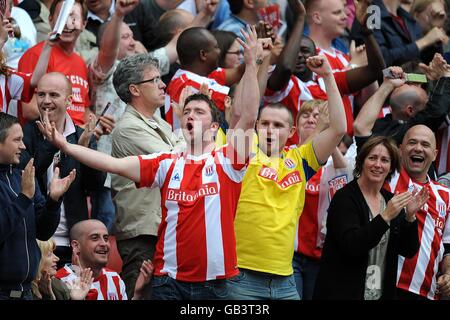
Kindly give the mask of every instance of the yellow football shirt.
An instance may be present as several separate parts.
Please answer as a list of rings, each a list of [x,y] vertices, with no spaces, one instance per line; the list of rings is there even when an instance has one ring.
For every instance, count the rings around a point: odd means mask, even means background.
[[[304,205],[306,183],[320,168],[311,143],[283,151],[281,158],[270,158],[259,149],[251,160],[247,171],[243,179],[242,188],[235,219],[235,228],[237,249],[238,267],[279,275],[287,276],[293,274],[292,263],[296,227]]]

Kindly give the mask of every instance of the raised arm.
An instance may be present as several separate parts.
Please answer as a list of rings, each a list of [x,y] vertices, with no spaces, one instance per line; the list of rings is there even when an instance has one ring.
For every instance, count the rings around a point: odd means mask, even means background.
[[[346,168],[348,165],[348,161],[339,149],[338,147],[335,147],[335,149],[332,153],[331,155],[333,160],[333,165],[335,169]]]
[[[306,13],[304,6],[300,0],[288,0],[289,6],[296,18],[290,37],[282,51],[275,69],[269,78],[267,86],[270,89],[274,91],[278,91],[285,87],[295,69],[296,62],[300,48],[301,39],[303,31]]]
[[[101,41],[100,48],[97,61],[103,73],[108,73],[117,58],[118,53],[121,34],[120,32],[123,21],[125,16],[133,10],[139,4],[139,0],[130,0],[125,3],[124,1],[116,1],[116,6],[115,11],[111,19],[105,28]]]
[[[350,92],[355,92],[360,90],[367,86],[376,80],[382,78],[381,70],[385,69],[385,62],[380,48],[374,36],[372,31],[367,28],[367,17],[368,19],[367,9],[371,1],[365,0],[355,2],[356,10],[356,18],[361,25],[363,26],[361,32],[363,35],[363,39],[365,43],[367,57],[369,57],[367,65],[350,70],[346,72],[348,85]]]
[[[57,131],[54,123],[49,123],[48,118],[41,121],[37,121],[38,126],[44,137],[64,153],[71,156],[81,163],[91,168],[120,175],[138,183],[140,182],[140,164],[137,156],[127,157],[119,159],[97,151],[75,144],[68,143],[62,134]]]
[[[267,82],[268,76],[268,69],[270,65],[271,53],[272,47],[273,49],[271,38],[267,38],[265,39],[258,39],[263,49],[261,56],[258,62],[259,67],[257,73],[258,84],[260,95],[261,96],[263,95],[266,89]],[[235,128],[236,124],[241,117],[241,108],[246,108],[246,105],[242,104],[233,105],[231,109],[230,118],[228,123],[230,128]],[[236,87],[234,95],[234,99],[240,101],[242,98],[244,82],[240,81]]]
[[[257,64],[258,54],[262,56],[262,48],[258,52],[258,46],[262,46],[258,41],[255,26],[247,28],[247,32],[241,30],[246,41],[245,42],[238,38],[237,39],[244,48],[245,72],[238,86],[237,93],[233,102],[233,109],[238,109],[241,113],[240,117],[235,126],[232,134],[229,138],[230,143],[237,152],[240,159],[245,161],[250,153],[251,143],[245,143],[251,141],[253,134],[253,130],[256,122],[260,99],[260,94],[258,84],[257,74],[258,68]]]
[[[320,164],[324,164],[335,148],[338,145],[346,131],[346,120],[344,108],[341,96],[335,81],[329,62],[325,56],[319,55],[307,59],[307,66],[314,72],[323,78],[328,96],[328,104],[329,116],[331,120],[329,127],[313,138],[313,146],[317,159]]]
[[[427,104],[426,108],[417,113],[415,116],[408,120],[407,124],[398,133],[398,138],[401,139],[408,129],[414,125],[421,124],[428,126],[432,131],[436,131],[444,121],[449,112],[450,102],[450,66],[440,54],[436,53],[433,59],[430,63],[428,67],[425,67],[427,76],[432,74],[433,78],[438,80],[430,95],[430,98]]]
[[[218,0],[204,0],[206,1],[202,1],[202,6],[197,14],[194,19],[191,26],[194,27],[207,27],[212,20],[215,14],[220,1]]]
[[[390,69],[394,75],[395,75],[396,79],[391,79],[385,78],[382,84],[376,92],[367,101],[363,106],[357,116],[354,122],[353,127],[355,136],[364,137],[369,136],[381,110],[386,99],[396,87],[399,87],[405,83],[405,77],[403,71],[400,67],[390,67]]]

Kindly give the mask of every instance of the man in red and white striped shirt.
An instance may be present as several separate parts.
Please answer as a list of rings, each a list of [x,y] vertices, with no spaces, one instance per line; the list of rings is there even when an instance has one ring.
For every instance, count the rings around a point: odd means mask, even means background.
[[[397,275],[398,298],[403,299],[420,299],[420,297],[431,299],[438,299],[442,296],[449,296],[450,292],[450,224],[449,220],[450,204],[450,189],[430,179],[427,174],[429,168],[436,157],[436,140],[432,131],[424,125],[416,125],[408,130],[403,140],[401,147],[403,169],[392,178],[387,189],[394,193],[407,191],[411,191],[415,188],[429,188],[430,196],[426,204],[416,215],[418,221],[420,248],[418,253],[410,260],[399,255]]]
[[[105,268],[108,261],[110,247],[109,236],[106,226],[99,220],[92,219],[81,221],[75,224],[70,231],[71,244],[73,249],[73,254],[76,255],[79,262],[79,266],[66,265],[56,273],[56,277],[69,285],[73,284],[78,277],[75,268],[90,268],[94,278],[85,300],[127,300],[124,282],[115,271]]]
[[[187,151],[175,153],[163,153],[147,156],[133,156],[118,159],[77,145],[67,143],[62,135],[52,128],[46,119],[37,123],[45,137],[62,151],[88,166],[120,175],[134,181],[140,186],[159,187],[161,194],[162,219],[158,232],[158,241],[154,258],[155,276],[152,281],[153,299],[215,299],[228,297],[228,288],[225,279],[238,275],[233,222],[240,191],[241,182],[249,158],[260,98],[257,75],[259,61],[263,61],[262,45],[258,43],[256,31],[253,27],[248,34],[244,32],[246,43],[240,41],[244,48],[245,72],[237,88],[233,108],[241,111],[233,132],[227,136],[230,143],[215,150],[214,137],[218,131],[220,119],[220,113],[209,98],[201,93],[186,98],[182,112],[181,124],[187,145]],[[129,87],[140,86],[132,83]]]

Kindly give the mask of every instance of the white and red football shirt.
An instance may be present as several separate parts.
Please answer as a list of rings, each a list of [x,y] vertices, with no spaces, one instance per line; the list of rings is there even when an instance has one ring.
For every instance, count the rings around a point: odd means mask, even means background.
[[[10,69],[8,75],[0,74],[0,112],[8,113],[14,116],[18,117],[17,109],[16,105],[17,101],[23,101],[27,103],[33,98],[34,90],[31,86],[31,81],[32,73],[25,73]]]
[[[321,54],[325,56],[329,62],[337,84],[341,93],[346,115],[347,123],[347,134],[351,136],[353,135],[353,104],[354,96],[350,93],[348,89],[345,71],[349,69],[350,61],[350,57],[342,52],[338,50],[333,48],[331,52],[320,48],[316,49],[317,54]],[[318,84],[325,95],[326,95],[325,87],[323,79],[314,73],[313,76],[313,80]],[[318,97],[313,97],[316,99],[324,99],[323,95],[319,95]],[[345,90],[343,84],[345,78]]]
[[[316,245],[316,241],[319,232],[318,227],[319,194],[319,190],[322,173],[322,167],[316,173],[307,183],[305,193],[305,204],[296,229],[296,234],[294,247],[296,252],[298,252],[311,258],[320,259],[322,249]]]
[[[331,52],[318,47],[316,50],[317,55],[325,55],[330,64],[333,73],[341,71],[344,71],[348,69],[350,64],[350,56],[337,49],[333,48]]]
[[[292,75],[287,85],[282,89],[278,91],[273,91],[267,88],[263,99],[265,103],[281,103],[290,109],[293,114],[294,120],[295,121],[302,104],[306,101],[314,99],[328,100],[325,85],[322,78],[312,81],[304,82],[294,75]],[[343,102],[346,116],[347,126],[347,133],[352,135],[353,131],[353,112],[350,100],[345,99],[350,92],[348,86],[347,78],[345,72],[337,72],[333,74],[338,88],[343,97]],[[296,131],[294,136],[289,139],[286,144],[288,146],[298,144],[299,139]]]
[[[350,182],[353,178],[353,164],[348,164],[348,166],[343,168],[334,168],[333,162],[329,160],[326,165],[320,168],[312,178],[307,181],[306,190],[305,204],[297,226],[295,242],[295,251],[313,259],[320,259],[325,238],[326,232],[326,225],[327,211],[332,198],[336,192]]]
[[[166,90],[165,113],[165,119],[170,125],[171,123],[173,129],[179,129],[180,125],[179,121],[175,115],[171,104],[174,102],[178,104],[182,90],[186,87],[190,87],[199,90],[202,84],[204,83],[208,84],[208,89],[213,91],[211,97],[219,110],[224,111],[225,108],[224,101],[230,89],[230,88],[226,86],[226,69],[218,68],[206,77],[194,73],[183,69],[178,69],[172,78]]]
[[[177,280],[192,282],[202,282],[210,280],[233,277],[238,274],[236,255],[236,244],[233,224],[241,187],[241,183],[246,170],[246,164],[237,164],[234,160],[236,153],[229,145],[225,145],[209,153],[198,156],[175,153],[162,153],[144,156],[139,156],[141,175],[141,180],[137,187],[159,187],[161,191],[162,220],[158,232],[158,241],[153,262],[155,269],[155,275],[167,275]]]
[[[424,187],[429,188],[430,196],[427,202],[422,209],[417,212],[416,216],[418,223],[418,227],[420,246],[419,252],[412,258],[408,259],[400,255],[398,261],[397,280],[397,287],[431,299],[438,299],[439,297],[436,293],[436,278],[439,268],[439,263],[442,261],[444,252],[444,243],[450,243],[450,224],[449,220],[450,200],[450,189],[432,180],[428,176],[428,183],[420,183],[412,180],[403,168],[400,172],[393,176],[390,183],[385,185],[385,188],[393,193],[398,192],[412,191],[416,186],[419,190]]]
[[[85,300],[128,300],[127,296],[124,283],[117,272],[114,271],[107,268],[102,268],[101,273],[97,278],[95,278],[87,295]],[[58,270],[55,276],[62,281],[66,283],[72,284],[76,280],[77,276],[70,266],[71,265],[65,265],[64,267]]]

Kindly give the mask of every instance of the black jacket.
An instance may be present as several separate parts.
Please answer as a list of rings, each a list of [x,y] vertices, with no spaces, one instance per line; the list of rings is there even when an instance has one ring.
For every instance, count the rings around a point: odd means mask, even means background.
[[[160,17],[165,11],[157,5],[154,0],[147,0],[139,2],[138,6],[125,16],[123,21],[129,26],[133,33],[133,37],[136,41],[140,41],[149,51],[153,51],[159,47],[155,45],[158,39],[158,33],[157,31]],[[103,24],[98,20],[88,18],[86,29],[98,36],[99,27]],[[97,47],[99,44],[97,38]]]
[[[412,16],[406,11],[400,7],[397,11],[397,16],[402,17],[409,32],[409,38],[404,32],[387,10],[382,0],[375,0],[371,3],[379,8],[381,21],[379,27],[374,27],[374,35],[380,47],[386,64],[386,66],[396,66],[414,60],[419,60],[421,55],[415,41],[422,37],[422,30],[420,26]],[[356,18],[352,24],[351,37],[352,39],[356,39],[357,45],[362,44],[361,27]],[[376,13],[374,13],[372,17],[376,17]]]
[[[441,77],[437,82],[430,94],[429,100],[425,108],[419,112],[413,117],[406,121],[393,120],[391,115],[376,120],[372,131],[375,136],[383,135],[385,136],[392,137],[398,145],[402,143],[403,138],[408,130],[415,125],[422,124],[427,126],[435,133],[445,120],[450,108],[450,77]]]
[[[369,251],[379,243],[384,233],[390,228],[390,233],[386,255],[385,273],[383,287],[382,299],[395,299],[398,254],[411,259],[419,249],[417,221],[410,223],[406,221],[404,210],[390,222],[390,227],[379,214],[369,222],[369,208],[360,189],[356,179],[355,179],[336,193],[332,200],[328,211],[327,226],[327,232],[314,293],[314,299],[353,300],[363,300],[364,296],[366,275]],[[381,192],[386,202],[392,198],[392,194],[382,189]]]
[[[38,268],[41,255],[36,239],[47,241],[54,233],[59,223],[60,217],[60,203],[43,197],[36,182],[36,188],[33,201],[21,193],[21,171],[9,165],[2,165],[0,167],[0,289],[25,290],[30,289],[31,281],[35,278]]]
[[[87,167],[71,157],[61,153],[60,177],[64,177],[68,175],[72,169],[76,169],[76,177],[66,193],[63,200],[65,210],[65,214],[69,230],[76,223],[89,218],[86,198],[90,191],[101,190],[104,184],[106,177],[106,173]],[[26,147],[26,151],[22,153],[20,166],[25,167],[31,157],[34,157],[35,174],[38,181],[40,189],[43,194],[47,194],[47,170],[53,161],[54,155],[59,151],[42,136],[35,122],[28,122],[24,129],[24,143]],[[76,132],[67,137],[67,142],[76,144],[83,131],[81,127],[75,126]],[[89,147],[95,150],[96,146],[94,139]]]

